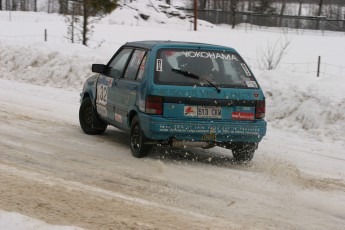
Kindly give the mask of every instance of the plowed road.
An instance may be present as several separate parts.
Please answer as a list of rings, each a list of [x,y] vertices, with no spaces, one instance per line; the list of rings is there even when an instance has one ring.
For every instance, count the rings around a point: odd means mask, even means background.
[[[286,133],[270,127],[268,134],[260,145],[252,162],[245,164],[234,163],[230,150],[218,148],[208,150],[196,149],[184,149],[154,148],[148,158],[138,159],[131,156],[128,143],[128,135],[110,126],[102,136],[88,136],[81,131],[78,121],[79,93],[15,82],[0,79],[0,209],[18,212],[53,224],[72,225],[87,229],[331,229],[345,229],[345,163],[344,146],[335,144],[315,141],[300,134]]]

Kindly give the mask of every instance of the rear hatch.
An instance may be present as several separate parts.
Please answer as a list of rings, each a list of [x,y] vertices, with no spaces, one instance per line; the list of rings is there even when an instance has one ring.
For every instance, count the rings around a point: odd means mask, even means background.
[[[151,99],[162,102],[163,108],[161,109],[163,117],[167,118],[213,120],[220,120],[245,121],[252,122],[256,119],[260,119],[264,118],[265,112],[265,103],[264,96],[255,78],[243,60],[236,52],[213,50],[171,49],[160,49],[157,53],[154,82],[156,86],[154,91],[155,97],[151,97]]]

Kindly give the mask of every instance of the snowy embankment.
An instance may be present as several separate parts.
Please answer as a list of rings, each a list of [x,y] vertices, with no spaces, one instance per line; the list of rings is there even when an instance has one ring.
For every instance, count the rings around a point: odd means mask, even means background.
[[[321,141],[325,138],[334,141],[340,141],[344,142],[345,130],[345,97],[345,75],[339,76],[316,77],[305,74],[288,73],[283,71],[272,70],[260,73],[257,77],[266,94],[267,102],[267,109],[266,116],[271,127],[288,130],[317,139]],[[59,45],[39,42],[20,45],[7,42],[0,42],[0,69],[2,78],[8,79],[40,85],[47,85],[60,88],[79,91],[81,88],[85,79],[92,74],[90,70],[91,63],[106,63],[113,53],[100,50],[94,50],[78,45],[73,45],[69,44]]]

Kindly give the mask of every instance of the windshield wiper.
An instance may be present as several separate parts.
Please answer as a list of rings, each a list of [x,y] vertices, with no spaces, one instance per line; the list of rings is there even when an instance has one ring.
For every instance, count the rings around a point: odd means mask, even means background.
[[[219,93],[221,92],[221,88],[213,83],[207,79],[205,78],[192,73],[191,72],[178,69],[172,68],[172,71],[176,73],[180,74],[186,77],[192,78],[193,79],[202,80],[206,81],[209,85],[213,86],[217,91]]]

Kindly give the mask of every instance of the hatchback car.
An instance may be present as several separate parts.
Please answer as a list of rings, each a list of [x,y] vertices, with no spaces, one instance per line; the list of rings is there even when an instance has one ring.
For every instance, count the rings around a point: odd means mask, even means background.
[[[248,66],[235,49],[223,46],[188,42],[162,41],[140,41],[125,43],[114,55],[107,64],[92,64],[92,71],[96,74],[86,80],[81,95],[81,104],[79,114],[80,125],[83,131],[88,134],[102,134],[106,129],[108,124],[129,133],[131,153],[136,157],[143,157],[147,155],[151,147],[155,145],[187,146],[191,145],[206,148],[220,146],[231,150],[235,159],[239,161],[248,161],[252,159],[259,143],[266,133],[265,108],[265,97],[257,81]]]

